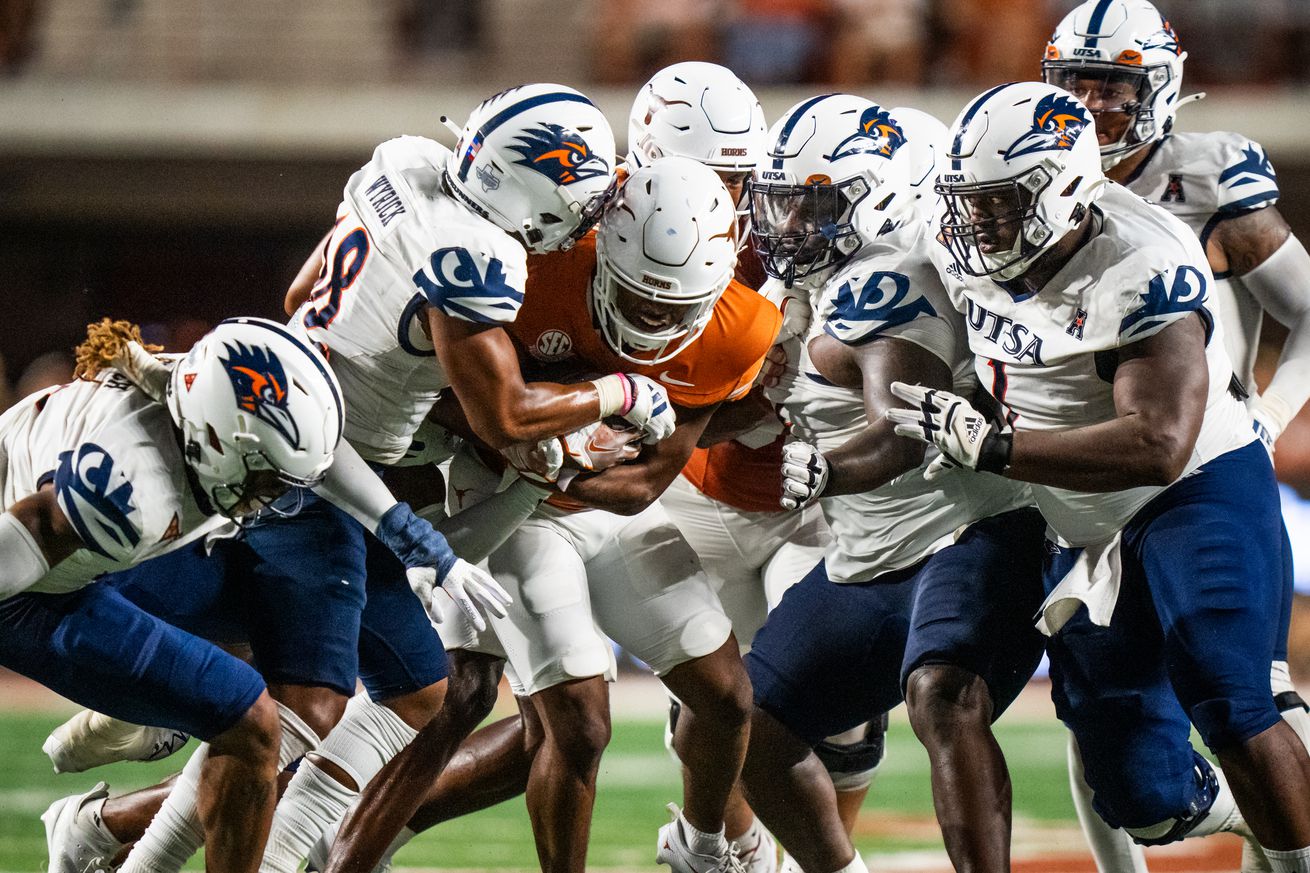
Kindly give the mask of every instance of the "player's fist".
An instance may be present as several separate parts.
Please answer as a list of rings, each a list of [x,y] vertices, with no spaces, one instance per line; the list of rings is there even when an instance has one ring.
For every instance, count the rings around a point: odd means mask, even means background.
[[[565,465],[584,472],[598,472],[636,458],[640,452],[640,443],[644,433],[637,428],[613,426],[604,422],[595,422],[560,438]]]
[[[894,381],[890,387],[892,394],[912,405],[910,409],[891,409],[886,412],[887,419],[893,423],[896,435],[914,438],[936,446],[942,454],[928,468],[924,476],[931,480],[955,465],[998,474],[1008,465],[1013,435],[1001,433],[966,400],[950,392]]]
[[[617,414],[644,432],[644,443],[654,443],[669,437],[676,427],[675,413],[664,389],[658,382],[638,374],[617,374],[628,381],[629,401],[625,408],[620,408]]]
[[[804,442],[792,442],[783,446],[782,469],[782,492],[780,503],[785,509],[799,509],[810,505],[816,501],[827,487],[829,476],[829,464],[816,447]]]
[[[513,444],[504,448],[501,453],[511,465],[524,477],[537,482],[549,484],[555,483],[559,476],[565,459],[565,455],[561,439],[553,437],[535,442],[528,442]]]

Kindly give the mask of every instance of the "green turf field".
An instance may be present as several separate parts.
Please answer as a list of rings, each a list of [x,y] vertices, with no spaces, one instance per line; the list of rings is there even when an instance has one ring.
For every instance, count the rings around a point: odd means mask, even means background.
[[[49,730],[61,720],[61,715],[23,714],[0,716],[0,860],[0,871],[36,871],[44,868],[45,848],[39,814],[58,796],[87,790],[98,778],[108,781],[114,792],[145,785],[181,766],[183,754],[161,763],[117,765],[82,774],[54,776],[40,747]],[[680,799],[677,769],[662,748],[662,723],[618,720],[615,725],[612,744],[603,761],[588,867],[653,868],[655,830],[666,820],[665,803]],[[397,856],[400,866],[429,868],[536,868],[535,850],[521,799],[441,827],[421,837]],[[1073,820],[1073,812],[1066,785],[1063,729],[1052,721],[1031,722],[1009,719],[997,727],[1011,767],[1017,819],[1062,824]],[[868,823],[932,815],[926,756],[902,718],[893,722],[887,757],[868,802]],[[890,832],[862,835],[858,842],[862,851],[940,847],[930,828],[893,826],[860,829]],[[187,869],[202,869],[198,860]],[[896,814],[880,818],[878,811]]]

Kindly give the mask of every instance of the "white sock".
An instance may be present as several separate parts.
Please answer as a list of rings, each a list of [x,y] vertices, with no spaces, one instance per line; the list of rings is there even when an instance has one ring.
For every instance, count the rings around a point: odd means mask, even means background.
[[[341,720],[316,750],[316,755],[337,766],[354,782],[353,786],[344,785],[330,776],[308,757],[302,762],[277,806],[260,873],[294,873],[314,845],[332,825],[343,817],[350,805],[378,771],[411,741],[417,733],[390,709],[372,702],[364,693],[351,699]]]
[[[382,859],[381,864],[383,866],[390,864],[394,855],[398,851],[414,839],[419,834],[406,825],[395,838],[387,849]]]
[[[687,819],[683,813],[681,819],[681,824],[688,846],[694,853],[713,856],[719,856],[724,854],[729,850],[723,826],[716,833],[708,833],[697,830]]]
[[[321,837],[325,830],[340,818],[359,794],[357,790],[348,788],[326,774],[307,757],[301,764],[289,784],[275,811],[273,824],[260,867],[260,873],[294,873],[308,854],[310,847]]]
[[[855,851],[852,861],[834,873],[868,873],[866,865],[858,851]]]
[[[1067,755],[1071,793],[1082,830],[1100,873],[1148,873],[1142,847],[1134,842],[1126,831],[1111,827],[1097,814],[1092,805],[1092,791],[1085,781],[1082,762],[1074,735],[1069,733]]]
[[[1299,849],[1282,851],[1265,849],[1265,854],[1274,873],[1310,873],[1310,845]]]
[[[120,869],[120,873],[177,873],[204,843],[204,835],[196,806],[202,765],[208,756],[209,744],[203,743],[191,756],[162,806]]]
[[[1234,796],[1220,767],[1212,763],[1212,767],[1218,782],[1218,789],[1214,802],[1206,816],[1187,834],[1187,838],[1200,837],[1219,832],[1233,832],[1247,838],[1253,837],[1236,803]]]
[[[83,835],[94,851],[106,859],[111,859],[126,845],[116,837],[104,823],[102,809],[108,798],[103,798],[81,808],[78,812],[79,824],[85,828]]]

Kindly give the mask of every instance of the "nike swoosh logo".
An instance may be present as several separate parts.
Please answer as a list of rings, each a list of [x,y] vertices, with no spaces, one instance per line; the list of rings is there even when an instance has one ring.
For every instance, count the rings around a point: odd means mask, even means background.
[[[679,380],[670,376],[668,370],[661,372],[658,377],[660,381],[670,384],[688,387],[695,387],[694,383]]]

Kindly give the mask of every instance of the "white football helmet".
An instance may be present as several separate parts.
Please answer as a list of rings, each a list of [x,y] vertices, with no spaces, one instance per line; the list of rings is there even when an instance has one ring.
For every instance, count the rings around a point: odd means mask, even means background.
[[[594,225],[614,187],[615,143],[609,124],[598,108],[586,96],[564,85],[534,84],[510,89],[485,100],[473,110],[461,131],[442,118],[460,138],[443,173],[447,185],[464,204],[522,241],[529,250],[537,254],[569,248]]]
[[[185,458],[206,498],[217,512],[233,517],[253,511],[273,500],[288,486],[310,487],[321,481],[331,463],[343,426],[343,408],[338,383],[320,352],[275,322],[252,317],[224,320],[198,342],[174,366],[166,395],[167,406],[182,436]]]
[[[923,111],[908,107],[897,107],[890,110],[891,115],[901,126],[905,134],[910,186],[914,196],[914,214],[917,219],[929,220],[934,216],[936,197],[935,186],[938,169],[944,164],[944,157],[949,144],[948,127],[935,117]]]
[[[752,237],[769,276],[782,280],[786,287],[816,288],[870,239],[890,230],[911,215],[915,199],[912,189],[912,158],[906,130],[891,112],[864,98],[843,94],[830,94],[804,100],[791,108],[769,131],[768,152],[756,170],[750,184]]]
[[[731,70],[713,63],[690,61],[671,65],[658,72],[641,88],[630,112],[628,132],[629,163],[634,169],[666,156],[680,156],[695,160],[721,173],[750,172],[762,158],[765,146],[766,128],[763,111],[756,96]]]
[[[667,157],[633,171],[600,221],[596,239],[597,265],[591,289],[592,306],[603,336],[617,355],[635,363],[656,364],[670,360],[698,337],[712,317],[713,307],[732,278],[736,260],[736,214],[728,190],[714,171],[691,158]]]
[[[950,131],[951,143],[939,172],[936,190],[942,197],[941,235],[956,261],[967,274],[1009,280],[1021,275],[1041,253],[1080,223],[1105,186],[1093,121],[1086,107],[1071,94],[1039,81],[998,85],[971,101],[954,123]]]
[[[1180,98],[1185,52],[1181,51],[1176,32],[1148,0],[1088,0],[1067,14],[1050,37],[1042,64],[1043,80],[1073,93],[1093,112],[1103,137],[1113,137],[1100,146],[1103,168],[1107,170],[1136,150],[1165,136],[1171,128],[1178,108],[1189,100]]]

